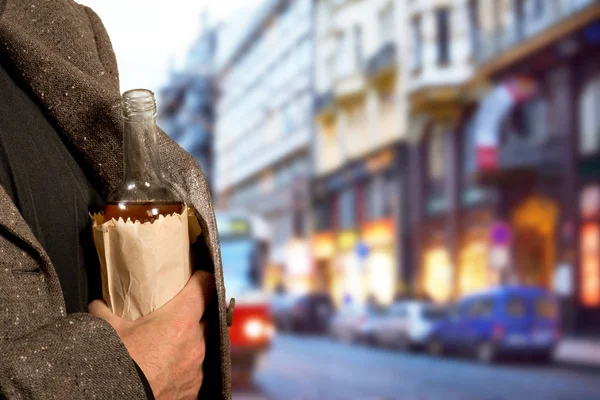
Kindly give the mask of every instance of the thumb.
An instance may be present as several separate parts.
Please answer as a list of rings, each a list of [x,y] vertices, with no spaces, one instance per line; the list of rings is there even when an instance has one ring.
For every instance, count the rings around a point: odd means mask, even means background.
[[[165,305],[167,309],[171,308],[183,313],[195,319],[200,320],[208,303],[210,302],[214,294],[214,287],[215,285],[213,275],[205,271],[196,271],[189,280],[182,290],[170,301]]]
[[[118,317],[112,313],[112,312],[108,307],[104,300],[97,299],[93,301],[93,302],[89,304],[88,309],[89,313],[94,316],[105,320],[113,325]]]

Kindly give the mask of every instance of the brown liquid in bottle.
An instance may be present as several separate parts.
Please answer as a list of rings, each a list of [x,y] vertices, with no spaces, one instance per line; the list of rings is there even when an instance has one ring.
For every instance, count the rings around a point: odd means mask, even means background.
[[[142,223],[147,222],[152,222],[161,215],[166,216],[175,213],[182,213],[184,209],[184,205],[183,202],[130,202],[125,201],[121,202],[107,202],[105,205],[104,212],[105,220],[108,221],[113,218],[117,220],[121,217],[125,222],[129,217],[133,222],[138,221]]]

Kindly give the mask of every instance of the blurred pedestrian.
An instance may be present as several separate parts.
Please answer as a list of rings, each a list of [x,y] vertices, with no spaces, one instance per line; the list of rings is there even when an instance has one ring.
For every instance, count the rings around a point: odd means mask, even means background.
[[[167,176],[187,194],[187,204],[194,208],[201,222],[206,243],[200,239],[195,256],[198,266],[207,271],[197,271],[183,290],[162,308],[134,322],[123,320],[111,313],[103,301],[97,256],[92,242],[89,213],[102,209],[104,195],[120,180],[122,151],[119,109],[120,92],[116,61],[108,36],[99,18],[93,11],[70,0],[0,0],[0,198],[0,398],[54,398],[63,399],[96,398],[153,398],[184,399],[201,398],[229,398],[229,388],[228,351],[221,267],[218,261],[218,245],[210,194],[201,170],[193,158],[161,132],[159,140],[161,155]],[[131,40],[144,40],[132,33]],[[212,301],[216,289],[218,301]]]

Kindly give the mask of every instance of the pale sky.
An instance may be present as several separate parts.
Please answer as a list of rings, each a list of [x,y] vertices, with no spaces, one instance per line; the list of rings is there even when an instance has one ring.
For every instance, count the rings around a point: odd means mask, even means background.
[[[110,36],[118,60],[121,82],[121,92],[134,88],[147,88],[157,92],[166,81],[168,74],[170,59],[174,61],[176,65],[180,65],[191,44],[200,32],[202,10],[208,10],[210,21],[220,21],[232,18],[242,10],[257,4],[259,0],[173,0],[169,1],[159,0],[76,0],[81,4],[91,7],[101,18]]]

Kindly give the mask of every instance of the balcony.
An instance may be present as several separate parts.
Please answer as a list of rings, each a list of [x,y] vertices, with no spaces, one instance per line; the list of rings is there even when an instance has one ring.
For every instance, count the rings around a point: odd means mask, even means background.
[[[507,170],[516,169],[547,168],[560,164],[561,158],[563,142],[560,137],[555,136],[541,143],[536,143],[530,140],[514,140],[501,147],[499,153],[499,168]]]
[[[508,183],[528,177],[535,176],[552,176],[560,173],[564,143],[561,136],[555,135],[540,143],[525,139],[513,140],[500,147],[498,153],[497,169],[481,171],[477,174],[477,181],[481,183],[490,184],[497,184]]]
[[[368,60],[366,70],[367,75],[370,79],[395,71],[396,63],[396,57],[397,51],[394,43],[388,43],[383,46]]]
[[[366,89],[366,80],[363,74],[356,71],[355,72],[337,76],[335,80],[334,87],[334,95],[336,99],[343,99],[357,97],[364,93]]]
[[[543,2],[543,7],[539,15],[512,16],[512,22],[505,26],[483,35],[479,37],[478,51],[476,57],[477,61],[482,67],[485,76],[495,72],[502,67],[516,61],[524,56],[541,49],[577,31],[600,17],[600,2],[596,0],[556,0]]]
[[[342,99],[355,97],[364,93],[366,89],[366,81],[364,71],[365,68],[364,63],[356,54],[350,51],[342,51],[340,56],[336,60],[333,81],[333,94],[336,99]]]

